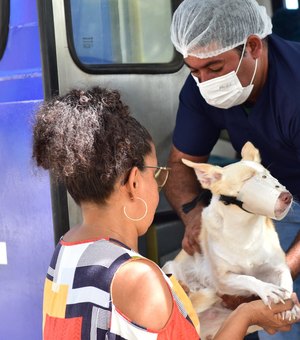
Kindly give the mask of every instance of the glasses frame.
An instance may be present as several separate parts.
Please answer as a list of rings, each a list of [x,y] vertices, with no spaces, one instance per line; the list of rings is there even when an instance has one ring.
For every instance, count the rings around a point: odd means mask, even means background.
[[[158,183],[158,187],[159,191],[163,188],[166,183],[169,176],[169,173],[171,169],[170,167],[154,166],[150,166],[146,165],[142,167],[144,168],[157,169],[157,171],[155,171],[155,178],[156,180],[161,171],[166,171],[166,176],[163,183],[160,186]]]

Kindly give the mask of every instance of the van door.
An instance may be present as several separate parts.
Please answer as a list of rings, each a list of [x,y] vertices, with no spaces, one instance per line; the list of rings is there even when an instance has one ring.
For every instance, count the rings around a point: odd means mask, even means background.
[[[36,0],[1,0],[0,5],[0,189],[0,324],[0,339],[29,339],[36,340],[41,339],[43,284],[51,256],[54,249],[53,238],[52,215],[48,173],[36,169],[33,165],[32,158],[32,117],[36,107],[43,99],[42,71],[40,53],[38,18]]]
[[[171,143],[172,132],[175,122],[179,91],[188,73],[179,54],[175,51],[170,40],[170,28],[172,13],[179,4],[178,0],[100,0],[86,1],[82,0],[70,1],[51,0],[39,5],[41,14],[41,25],[49,24],[50,19],[53,23],[53,32],[44,26],[41,37],[44,60],[45,97],[49,97],[56,93],[63,94],[73,88],[87,88],[97,85],[120,90],[123,99],[129,106],[133,115],[148,129],[154,139],[157,149],[158,162],[162,165],[166,164],[167,158]],[[155,219],[151,242],[145,238],[141,239],[140,251],[160,263],[161,256],[179,249],[184,229],[162,195]],[[56,241],[71,226],[81,221],[80,211],[65,190],[52,184],[52,192],[54,196]],[[156,247],[159,235],[155,231],[163,229],[163,238],[168,244],[159,246],[161,253],[159,255]],[[171,240],[168,236],[171,229],[173,236]],[[53,13],[52,18],[48,13]],[[49,56],[50,51],[54,52]]]

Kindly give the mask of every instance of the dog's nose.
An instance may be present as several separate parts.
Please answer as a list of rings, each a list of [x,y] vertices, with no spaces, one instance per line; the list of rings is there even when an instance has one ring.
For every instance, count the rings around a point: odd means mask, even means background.
[[[290,204],[292,199],[292,195],[288,192],[283,192],[279,195],[279,199],[283,202],[287,204]]]

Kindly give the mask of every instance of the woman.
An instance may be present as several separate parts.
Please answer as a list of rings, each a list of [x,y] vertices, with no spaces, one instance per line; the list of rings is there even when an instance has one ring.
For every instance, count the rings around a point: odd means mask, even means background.
[[[63,184],[82,211],[83,220],[81,225],[72,227],[61,239],[54,252],[46,278],[44,292],[44,314],[43,331],[44,339],[190,339],[199,339],[196,329],[197,321],[192,311],[189,301],[178,284],[165,276],[156,264],[138,254],[138,237],[145,234],[152,222],[159,198],[158,190],[166,183],[169,169],[158,167],[154,144],[148,132],[130,115],[127,106],[121,103],[119,92],[96,87],[87,91],[74,90],[63,96],[44,103],[37,113],[34,129],[33,157],[38,165],[48,170]],[[291,308],[294,303],[278,304],[271,310],[258,301],[239,306],[224,324],[215,339],[242,339],[249,325],[258,324],[272,332],[289,329],[292,322],[281,320],[278,313]]]

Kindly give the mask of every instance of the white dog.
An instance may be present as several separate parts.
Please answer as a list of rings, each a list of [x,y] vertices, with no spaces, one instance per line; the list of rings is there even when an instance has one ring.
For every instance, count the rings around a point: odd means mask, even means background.
[[[210,190],[212,194],[211,204],[202,211],[202,225],[200,239],[202,254],[189,255],[182,250],[174,260],[166,263],[163,269],[166,273],[171,273],[189,289],[191,301],[200,318],[201,330],[201,339],[212,339],[222,323],[231,311],[223,306],[219,297],[224,294],[243,296],[258,295],[267,306],[272,302],[278,302],[290,297],[293,289],[293,284],[290,272],[285,260],[285,254],[280,246],[278,236],[270,218],[281,220],[287,213],[292,203],[292,196],[260,163],[259,151],[248,141],[242,149],[242,160],[224,167],[224,168],[207,164],[199,164],[186,160],[182,160],[186,165],[194,168],[202,187]],[[286,317],[296,317],[298,307],[294,307],[293,313],[287,312]],[[259,327],[249,327],[248,333],[255,331]]]

